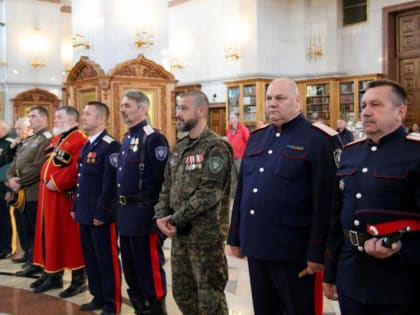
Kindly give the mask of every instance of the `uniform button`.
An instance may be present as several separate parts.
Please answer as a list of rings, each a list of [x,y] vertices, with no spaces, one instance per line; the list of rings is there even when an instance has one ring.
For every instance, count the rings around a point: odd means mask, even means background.
[[[79,194],[77,194],[77,197],[79,197]]]
[[[271,154],[274,152],[272,150],[268,150],[268,154],[272,155]]]
[[[122,155],[126,154],[125,153],[125,151],[122,151]]]
[[[359,226],[360,225],[360,221],[356,219],[353,221],[353,223],[355,226]]]
[[[78,165],[81,167],[84,165],[81,163]]]
[[[253,193],[257,193],[258,192],[258,188],[253,188]]]
[[[275,136],[278,137],[280,137],[280,132],[276,132]]]
[[[120,184],[118,182],[117,187],[120,187]]]
[[[75,185],[78,187],[79,187],[79,184]]]
[[[259,167],[259,172],[262,173],[264,172],[264,168],[262,166],[260,169]]]
[[[121,171],[122,169],[122,167],[119,167],[118,170]]]
[[[371,151],[375,152],[376,150],[377,152],[377,146],[372,146],[371,149]]]
[[[128,136],[129,140],[131,137],[129,134]]]
[[[256,214],[255,213],[255,210],[253,209],[252,209],[248,212],[252,215]]]
[[[356,199],[361,199],[362,198],[362,194],[360,193],[356,193],[356,196],[355,194]]]
[[[81,173],[78,173],[78,177],[82,176],[81,175]]]
[[[364,249],[363,246],[358,246],[357,249],[361,252],[363,252]]]
[[[368,172],[368,168],[367,167],[363,167],[365,168],[362,168],[362,173],[367,173]]]

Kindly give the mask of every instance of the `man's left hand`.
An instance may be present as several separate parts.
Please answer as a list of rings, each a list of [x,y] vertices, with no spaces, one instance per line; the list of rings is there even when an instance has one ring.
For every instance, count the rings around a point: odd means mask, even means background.
[[[51,180],[50,179],[46,185],[47,188],[52,191],[57,191],[57,190],[56,186],[55,186],[53,181]]]
[[[308,274],[310,274],[312,275],[319,272],[323,270],[324,266],[325,265],[313,262],[308,261],[307,264],[307,268]]]
[[[167,236],[168,237],[173,238],[176,234],[177,230],[175,226],[173,226],[169,223],[169,219],[171,218],[170,214],[169,216],[163,217],[156,220],[156,224],[163,234]]]
[[[371,238],[364,243],[364,251],[369,255],[376,258],[382,259],[387,258],[400,251],[401,249],[401,241],[398,241],[392,244],[391,248],[384,247],[382,242],[382,238]]]

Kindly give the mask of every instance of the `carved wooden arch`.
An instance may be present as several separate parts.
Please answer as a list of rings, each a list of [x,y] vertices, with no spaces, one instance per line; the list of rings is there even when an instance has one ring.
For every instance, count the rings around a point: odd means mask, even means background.
[[[151,102],[151,106],[149,109],[149,120],[155,128],[160,129],[166,136],[171,144],[175,144],[175,122],[171,118],[174,111],[171,100],[171,92],[175,89],[176,80],[173,74],[167,71],[160,65],[151,60],[146,58],[143,54],[139,54],[136,58],[118,64],[108,72],[107,76],[110,84],[109,103],[114,105],[113,110],[114,116],[114,120],[120,122],[115,124],[114,131],[116,135],[122,136],[126,128],[120,121],[119,105],[123,97],[125,91],[129,89],[139,89],[147,94]]]
[[[13,105],[13,121],[21,117],[26,117],[29,109],[34,106],[43,106],[47,108],[51,118],[56,110],[60,103],[60,99],[54,94],[44,89],[35,88],[33,89],[22,92],[12,99]],[[52,127],[52,119],[49,119],[49,127]]]
[[[151,60],[146,58],[143,54],[139,54],[138,57],[118,64],[113,68],[109,71],[108,76],[112,77],[115,76],[127,76],[140,78],[145,79],[175,80],[173,74],[167,71],[160,65]]]
[[[96,63],[92,61],[86,56],[82,56],[79,61],[75,64],[68,75],[67,79],[67,83],[90,79],[93,79],[105,76],[104,70]]]

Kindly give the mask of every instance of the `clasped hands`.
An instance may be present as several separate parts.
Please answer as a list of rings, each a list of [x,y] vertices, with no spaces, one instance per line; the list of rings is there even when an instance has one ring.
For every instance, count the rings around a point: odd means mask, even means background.
[[[157,219],[156,220],[156,224],[162,233],[168,237],[172,238],[176,236],[177,230],[176,226],[171,225],[169,222],[171,215],[170,215]]]

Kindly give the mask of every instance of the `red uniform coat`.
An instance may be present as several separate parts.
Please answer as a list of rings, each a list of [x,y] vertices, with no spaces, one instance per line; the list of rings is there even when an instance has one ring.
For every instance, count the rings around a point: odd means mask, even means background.
[[[77,160],[80,154],[83,145],[87,142],[87,138],[76,127],[66,132],[53,138],[47,148],[47,158],[42,167],[40,177],[41,181],[40,183],[34,249],[34,264],[42,266],[48,272],[57,272],[65,268],[76,269],[83,267],[84,263],[80,238],[79,225],[75,223],[70,214],[73,204],[72,194],[75,188],[77,180]],[[58,191],[51,191],[45,186],[51,179],[55,185]]]

